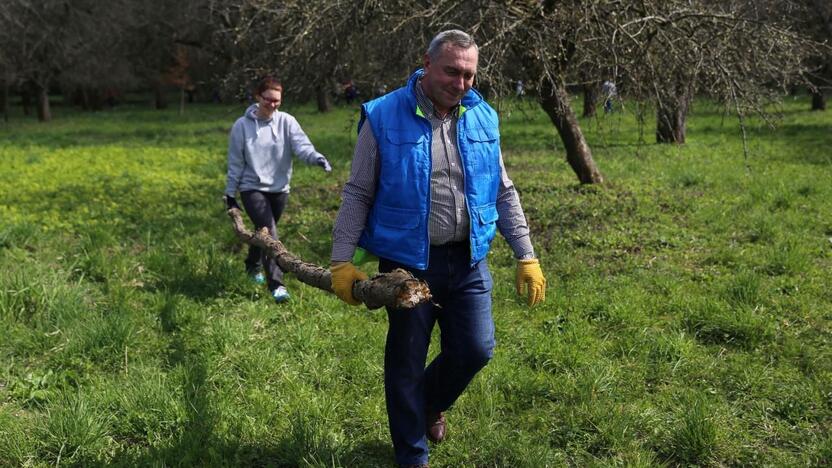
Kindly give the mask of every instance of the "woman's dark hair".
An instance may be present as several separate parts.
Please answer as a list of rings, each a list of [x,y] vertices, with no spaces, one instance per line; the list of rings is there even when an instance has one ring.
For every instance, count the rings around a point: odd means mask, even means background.
[[[254,89],[254,95],[258,96],[267,90],[272,89],[278,90],[282,92],[283,86],[281,82],[277,78],[272,75],[267,75],[260,79],[256,85]]]

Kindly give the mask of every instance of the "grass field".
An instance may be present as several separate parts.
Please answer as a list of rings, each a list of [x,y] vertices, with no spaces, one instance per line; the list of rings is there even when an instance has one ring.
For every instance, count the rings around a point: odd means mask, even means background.
[[[582,121],[596,159],[609,182],[604,186],[580,186],[564,161],[562,146],[543,113],[533,106],[513,105],[502,108],[503,146],[507,168],[519,190],[549,284],[546,303],[530,311],[513,291],[514,262],[505,241],[498,239],[488,259],[495,279],[494,306],[498,345],[495,356],[449,413],[449,441],[432,448],[431,466],[812,466],[832,464],[832,113],[809,113],[806,100],[788,101],[776,132],[753,120],[749,125],[749,155],[745,159],[736,119],[704,103],[694,106],[684,147],[652,145],[652,123],[640,131],[631,112],[621,112]],[[243,107],[194,105],[183,115],[129,107],[87,115],[56,107],[54,121],[45,125],[18,116],[0,127],[0,461],[0,466],[114,465],[129,466],[394,466],[383,399],[382,360],[387,314],[348,306],[289,277],[293,301],[279,306],[243,275],[244,248],[235,240],[222,203],[227,132]],[[349,168],[357,113],[345,107],[321,116],[310,107],[288,105],[321,152],[331,157],[333,174],[297,163],[289,205],[279,231],[285,244],[308,260],[328,264],[331,230]]]

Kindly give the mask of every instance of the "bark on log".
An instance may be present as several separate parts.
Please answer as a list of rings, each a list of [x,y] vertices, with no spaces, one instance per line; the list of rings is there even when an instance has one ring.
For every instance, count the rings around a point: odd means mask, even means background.
[[[389,273],[381,273],[368,280],[356,282],[353,287],[353,296],[366,305],[368,309],[376,309],[384,306],[402,309],[409,309],[431,300],[432,296],[426,283],[416,278],[406,270],[396,269]],[[246,229],[240,209],[232,208],[226,211],[232,221],[234,232],[242,241],[265,249],[266,254],[275,259],[282,271],[293,273],[301,282],[328,292],[333,292],[331,285],[331,275],[329,269],[313,264],[305,262],[285,248],[282,243],[271,236],[266,227],[254,233]]]

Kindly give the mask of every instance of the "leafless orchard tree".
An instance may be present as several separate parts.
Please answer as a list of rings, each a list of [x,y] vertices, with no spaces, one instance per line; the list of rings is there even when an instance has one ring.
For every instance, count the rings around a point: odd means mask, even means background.
[[[176,85],[182,92],[185,85],[193,80],[188,73],[197,63],[200,58],[206,61],[206,51],[210,50],[209,40],[213,26],[210,22],[210,2],[206,0],[182,0],[174,2],[159,0],[153,0],[138,2],[127,0],[115,0],[122,2],[122,18],[119,22],[126,40],[124,46],[133,75],[140,81],[149,85],[153,92],[153,107],[160,109],[168,106],[164,90],[167,85]]]
[[[34,90],[37,100],[37,113],[39,121],[47,121],[51,119],[51,112],[48,94],[49,85],[53,79],[71,58],[71,53],[65,47],[65,42],[67,29],[64,20],[69,8],[64,2],[53,0],[34,1],[24,0],[10,0],[0,5],[0,35],[3,45],[0,57],[3,61],[4,75],[4,86],[17,85],[25,85],[24,92]]]
[[[6,123],[9,119],[9,111],[10,89],[16,82],[17,77],[12,67],[12,60],[7,50],[0,49],[0,114],[1,112]],[[2,33],[0,33],[0,40],[5,40],[2,37]],[[2,30],[2,26],[0,26],[0,30]]]
[[[264,68],[281,66],[281,74],[302,86],[324,86],[341,68],[367,81],[400,85],[409,73],[419,65],[427,43],[437,31],[456,25],[476,35],[481,45],[480,68],[480,84],[491,83],[498,86],[511,60],[519,58],[531,63],[518,63],[516,68],[533,66],[539,77],[551,67],[545,60],[532,61],[528,53],[515,46],[531,33],[523,22],[544,20],[534,2],[508,2],[505,6],[496,2],[423,1],[414,3],[397,0],[381,2],[370,0],[350,2],[316,0],[289,2],[248,0],[235,7],[227,7],[217,10],[225,26],[219,37],[236,45],[236,68],[242,72],[256,72]],[[569,149],[568,158],[583,182],[601,182],[603,178],[595,166],[573,114],[564,118],[565,113],[555,113],[557,125]],[[561,94],[552,92],[546,99],[544,108],[551,110],[559,101],[568,101],[563,83],[559,82]],[[475,17],[482,19],[480,23],[463,22],[465,14],[477,10]]]
[[[600,183],[605,179],[595,163],[571,103],[566,83],[577,83],[591,87],[610,77],[628,97],[639,102],[653,102],[657,111],[657,141],[684,143],[686,119],[693,96],[702,93],[729,104],[741,115],[755,110],[762,111],[764,103],[778,95],[786,84],[804,76],[806,54],[813,49],[812,43],[798,35],[784,13],[784,0],[646,0],[625,3],[619,0],[563,1],[507,0],[499,3],[488,0],[451,0],[326,2],[322,0],[287,2],[248,0],[224,16],[231,18],[226,29],[244,52],[237,63],[240,70],[279,65],[285,73],[309,86],[320,86],[341,66],[381,81],[396,78],[398,83],[418,64],[427,42],[438,31],[455,27],[473,33],[480,46],[479,84],[505,93],[512,79],[523,78],[550,119],[564,144],[567,161],[581,183]]]
[[[7,95],[9,86],[21,86],[25,97],[31,89],[37,94],[37,116],[42,121],[51,120],[51,109],[48,92],[59,83],[67,95],[77,91],[85,105],[93,102],[102,89],[109,86],[131,86],[129,66],[123,55],[119,1],[101,3],[90,0],[81,0],[70,2],[51,0],[10,0],[0,5],[0,64],[4,69],[3,84]]]
[[[806,0],[806,8],[796,14],[797,26],[805,34],[827,45],[832,45],[832,2],[825,0]],[[812,96],[811,110],[826,110],[826,94],[832,87],[832,51],[828,47],[814,51],[807,61],[809,67],[810,87],[810,92]]]
[[[755,1],[739,0],[728,2],[701,0],[688,2],[659,2],[620,26],[625,39],[639,52],[622,67],[622,74],[628,90],[636,97],[654,99],[657,110],[656,140],[660,143],[684,143],[686,136],[686,120],[694,95],[706,95],[730,106],[740,118],[751,112],[765,115],[764,104],[776,101],[784,94],[788,84],[805,78],[807,52],[815,48],[815,44],[799,35],[788,18],[789,1]]]
[[[183,62],[192,67],[202,56],[210,33],[207,10],[208,0],[152,1],[113,0],[106,2],[90,0],[8,0],[0,3],[0,66],[4,73],[0,75],[5,89],[16,86],[23,90],[24,102],[31,88],[38,96],[38,118],[48,121],[51,116],[48,94],[50,88],[60,85],[65,94],[74,96],[84,108],[98,108],[105,92],[121,89],[132,89],[149,84],[155,91],[155,106],[160,107],[163,101],[162,86],[183,83]]]
[[[116,89],[134,88],[140,84],[133,74],[131,65],[127,58],[127,45],[128,37],[125,33],[122,17],[124,13],[125,0],[115,0],[108,2],[98,2],[94,0],[79,0],[71,3],[64,19],[65,36],[70,41],[63,45],[71,53],[71,60],[66,61],[53,80],[53,84],[58,84],[66,100],[80,106],[85,110],[100,110],[108,96],[114,95]]]
[[[330,108],[332,95],[337,92],[339,80],[351,79],[375,88],[400,81],[418,62],[418,57],[406,55],[410,49],[401,47],[404,39],[397,37],[394,43],[385,42],[394,36],[382,32],[392,26],[390,22],[397,4],[370,0],[359,1],[337,0],[244,0],[236,3],[216,2],[211,3],[212,23],[216,25],[214,39],[215,48],[230,59],[229,70],[226,76],[227,87],[241,94],[247,84],[264,73],[276,73],[283,81],[288,93],[304,98],[315,98],[320,111],[326,112]],[[371,93],[373,89],[363,89],[365,95]]]
[[[589,87],[610,76],[628,96],[637,101],[653,101],[657,110],[657,142],[684,143],[687,116],[693,96],[703,94],[729,104],[737,113],[762,112],[765,104],[781,95],[788,83],[804,78],[806,54],[817,49],[816,44],[799,35],[789,17],[789,9],[801,8],[788,0],[731,0],[655,0],[632,2],[613,0],[573,1],[508,1],[499,3],[487,1],[434,0],[426,3],[429,15],[411,14],[410,19],[399,20],[420,23],[426,31],[435,31],[455,25],[474,33],[481,44],[482,73],[492,82],[506,82],[519,68],[536,88],[539,102],[550,118],[564,142],[567,160],[582,183],[603,182],[570,104],[566,83],[579,83]]]
[[[566,83],[585,87],[584,116],[593,114],[598,83],[612,78],[624,96],[638,103],[650,103],[656,110],[656,137],[659,142],[684,143],[686,119],[694,96],[704,94],[728,105],[739,115],[762,110],[765,103],[778,96],[786,85],[810,78],[818,107],[824,102],[822,91],[830,82],[829,49],[817,45],[830,33],[830,6],[827,0],[641,0],[633,3],[619,0],[433,0],[241,0],[233,3],[216,0],[148,1],[113,0],[104,4],[87,0],[9,0],[0,4],[0,77],[5,87],[26,84],[38,91],[41,117],[48,117],[47,89],[58,78],[83,90],[83,83],[95,83],[100,90],[121,75],[153,86],[156,106],[164,105],[162,87],[173,79],[182,88],[196,65],[223,75],[240,92],[260,73],[275,72],[285,80],[288,92],[315,99],[324,111],[339,79],[351,78],[364,84],[398,86],[420,63],[426,44],[437,31],[455,27],[473,33],[480,46],[479,88],[507,94],[513,81],[521,78],[551,120],[565,147],[566,159],[581,183],[600,183],[604,180],[580,127]],[[213,64],[204,59],[210,53]]]

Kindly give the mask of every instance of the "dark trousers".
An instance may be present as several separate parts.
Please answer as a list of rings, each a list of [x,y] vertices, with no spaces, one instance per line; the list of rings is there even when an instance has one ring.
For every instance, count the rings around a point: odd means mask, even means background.
[[[604,103],[604,109],[605,113],[609,113],[613,111],[613,102],[612,98],[607,98]]]
[[[387,259],[380,259],[379,271],[388,272],[395,268],[404,268],[428,283],[435,304],[428,303],[409,310],[387,309],[389,326],[385,351],[384,374],[386,400],[389,423],[397,464],[419,464],[428,462],[428,448],[426,436],[426,411],[446,411],[457,399],[479,370],[483,368],[492,357],[495,344],[491,304],[492,279],[485,260],[470,266],[470,246],[465,243],[452,246],[431,247],[428,269],[424,271],[412,269]],[[440,326],[441,350],[434,360],[425,368],[431,333],[436,322]]]
[[[244,191],[240,193],[245,211],[257,230],[267,226],[271,236],[277,239],[276,225],[284,210],[288,199],[288,193],[272,193],[256,191]],[[283,273],[274,259],[265,255],[265,250],[250,244],[247,258],[245,259],[246,271],[251,274],[257,273],[261,268],[265,269],[266,277],[269,290],[274,290],[279,286],[283,285]]]

